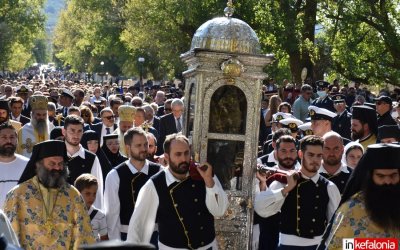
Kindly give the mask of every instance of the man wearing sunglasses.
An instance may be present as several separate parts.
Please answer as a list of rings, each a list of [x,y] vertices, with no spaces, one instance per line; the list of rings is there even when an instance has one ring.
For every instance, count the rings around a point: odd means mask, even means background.
[[[109,134],[113,133],[117,128],[117,124],[115,124],[115,119],[114,114],[111,108],[107,107],[107,108],[102,109],[100,113],[101,122],[93,125],[91,127],[92,131],[93,130],[99,135],[100,145],[101,147],[103,143],[103,136]]]
[[[389,97],[383,95],[375,99],[376,109],[377,114],[378,112],[378,117],[377,124],[378,122],[378,127],[386,125],[397,125],[396,121],[392,118],[391,114],[392,106],[392,99]]]

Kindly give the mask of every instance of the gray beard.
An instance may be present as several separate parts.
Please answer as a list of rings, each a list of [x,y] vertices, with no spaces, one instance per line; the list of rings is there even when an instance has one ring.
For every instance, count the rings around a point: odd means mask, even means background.
[[[43,121],[37,121],[37,120],[33,118],[31,121],[31,123],[33,127],[37,132],[40,135],[47,135],[48,133],[48,119],[46,119]]]
[[[64,166],[63,170],[58,171],[54,170],[47,170],[41,162],[37,162],[37,175],[39,180],[41,184],[47,188],[59,188],[63,186],[67,183],[67,179],[69,174],[69,171],[67,165]]]

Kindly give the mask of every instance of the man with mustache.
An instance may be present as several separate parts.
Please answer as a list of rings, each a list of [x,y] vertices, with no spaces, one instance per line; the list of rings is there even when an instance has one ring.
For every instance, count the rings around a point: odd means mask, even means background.
[[[33,153],[26,167],[30,178],[13,189],[7,195],[4,210],[11,223],[14,230],[23,249],[56,249],[60,248],[67,249],[77,249],[82,244],[87,244],[95,242],[90,223],[89,217],[86,211],[84,202],[80,194],[74,187],[67,183],[68,170],[65,164],[67,160],[66,146],[64,142],[55,140],[49,140],[36,144],[33,148]]]
[[[198,167],[189,172],[190,160],[191,153],[188,139],[180,133],[167,135],[164,144],[164,154],[169,166],[152,177],[142,188],[137,199],[135,209],[130,221],[127,240],[134,243],[149,243],[155,224],[157,220],[159,233],[158,246],[160,250],[171,249],[217,249],[217,242],[215,237],[214,216],[222,216],[226,211],[228,204],[227,196],[216,176],[212,174],[212,166],[206,163],[201,165],[206,167]]]
[[[300,166],[297,160],[298,155],[296,147],[296,140],[290,135],[283,135],[275,142],[275,149],[273,153],[275,154],[278,164],[274,166],[274,168],[286,171],[293,170],[299,170]],[[259,250],[274,250],[277,248],[279,240],[279,234],[280,212],[266,218],[259,218],[260,237],[259,238]],[[256,172],[256,176],[259,181],[259,188],[260,192],[266,191],[267,187],[267,179],[266,174],[258,171]],[[258,203],[254,206],[261,206],[263,205]]]
[[[323,142],[322,138],[314,135],[310,135],[303,138],[300,143],[300,147],[299,156],[301,160],[301,167],[299,173],[293,170],[289,171],[286,183],[276,181],[272,182],[268,189],[259,193],[255,199],[255,210],[261,217],[270,217],[281,211],[280,222],[280,229],[279,245],[277,249],[300,249],[311,250],[315,249],[320,242],[326,225],[336,210],[340,201],[340,194],[336,185],[320,175],[318,171],[320,167],[323,153]],[[298,180],[295,176],[299,176]]]
[[[18,181],[22,174],[29,159],[21,155],[15,153],[17,145],[17,134],[15,129],[10,123],[7,122],[0,124],[0,183],[0,207],[3,207],[4,200],[6,195],[13,187],[17,185]]]
[[[369,146],[351,177],[343,195],[341,205],[336,212],[331,232],[327,240],[326,246],[330,249],[342,249],[342,238],[400,238],[400,165],[400,145],[389,143],[391,144],[374,144]]]
[[[17,132],[22,126],[21,122],[17,121],[11,119],[11,114],[9,105],[9,101],[5,100],[0,100],[0,124],[7,122],[8,122],[14,127]]]
[[[331,131],[326,133],[323,137],[324,141],[323,150],[323,160],[322,165],[319,171],[321,175],[334,183],[338,188],[341,194],[343,192],[347,181],[350,176],[352,169],[349,167],[342,164],[342,158],[344,151],[343,140],[341,136],[335,132]]]
[[[145,132],[140,128],[130,128],[124,135],[125,149],[130,159],[122,163],[109,172],[106,179],[104,198],[105,198],[105,211],[106,215],[109,238],[114,239],[126,240],[130,218],[135,208],[135,204],[140,190],[145,183],[155,174],[160,171],[161,167],[160,165],[147,160],[148,142]]]
[[[31,119],[30,123],[25,124],[18,132],[18,143],[17,152],[29,158],[32,153],[33,145],[44,141],[49,139],[50,132],[54,127],[54,125],[48,121],[48,110],[47,112],[48,105],[48,101],[46,97],[41,95],[33,95],[30,99],[31,115]]]
[[[364,105],[357,106],[352,106],[351,133],[351,140],[355,141],[359,140],[359,142],[365,149],[368,145],[375,144],[377,140],[377,132],[378,130],[376,113],[374,109],[368,106]]]

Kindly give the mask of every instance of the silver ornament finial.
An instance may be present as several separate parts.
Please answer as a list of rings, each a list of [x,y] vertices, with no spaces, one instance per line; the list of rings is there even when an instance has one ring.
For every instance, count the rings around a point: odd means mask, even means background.
[[[228,6],[224,9],[224,13],[226,17],[232,17],[233,13],[234,13],[234,9],[232,0],[228,0],[227,5]]]

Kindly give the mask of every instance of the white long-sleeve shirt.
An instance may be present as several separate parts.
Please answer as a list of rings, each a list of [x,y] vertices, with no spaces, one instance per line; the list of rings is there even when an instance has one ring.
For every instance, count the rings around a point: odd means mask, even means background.
[[[101,166],[97,156],[95,156],[95,159],[92,166],[90,175],[91,174],[97,178],[98,183],[98,187],[96,195],[96,199],[93,205],[97,208],[101,210],[105,209],[104,208],[103,201],[103,178]],[[68,154],[67,152],[68,157],[73,158],[77,157],[78,156],[82,158],[83,159],[85,159],[85,150],[82,145],[80,145],[80,149],[73,155]]]
[[[262,217],[266,218],[278,213],[281,209],[286,197],[282,193],[282,189],[287,185],[277,181],[274,181],[267,190],[257,193],[255,199],[255,211]],[[323,235],[317,236],[312,239],[305,238],[294,235],[291,235],[280,233],[280,238],[279,243],[285,245],[307,246],[318,245],[321,241]],[[327,189],[329,200],[326,213],[326,217],[328,222],[338,207],[341,198],[339,190],[333,182],[329,181]],[[317,174],[310,178],[316,184],[320,176],[318,172]],[[303,175],[303,178],[308,178]]]
[[[130,220],[128,232],[127,241],[135,243],[149,243],[155,224],[156,216],[159,204],[159,198],[156,189],[152,180],[149,180],[142,188],[139,193],[134,212]],[[228,206],[228,199],[217,177],[213,176],[215,184],[212,188],[206,187],[206,205],[209,211],[213,216],[218,217],[223,216]],[[168,168],[164,169],[167,186],[170,186],[172,183],[181,181],[174,177]],[[215,239],[212,243],[197,249],[200,250],[212,248],[213,249],[217,249],[217,243]],[[167,246],[159,242],[158,245],[160,250],[167,250],[176,249]]]
[[[109,239],[121,239],[121,232],[128,233],[128,225],[121,225],[120,220],[120,202],[118,192],[120,184],[120,179],[118,173],[116,169],[112,169],[109,173],[106,178],[104,197],[105,209]],[[144,174],[148,175],[149,169],[149,162],[150,161],[146,160],[144,165],[140,172]],[[129,160],[125,161],[130,171],[134,174],[138,173],[137,169],[135,168]]]

